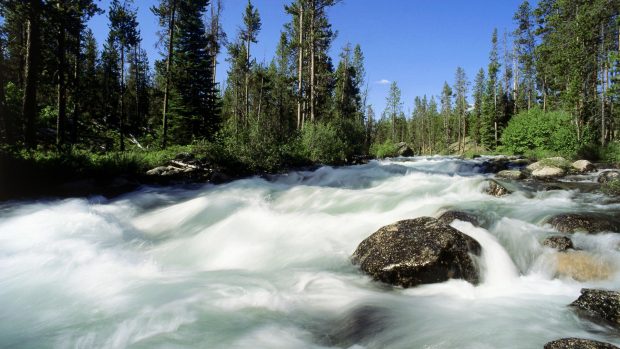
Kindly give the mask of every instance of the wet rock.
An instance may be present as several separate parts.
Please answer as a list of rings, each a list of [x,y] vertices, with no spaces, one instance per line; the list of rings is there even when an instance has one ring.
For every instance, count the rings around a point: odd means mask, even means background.
[[[558,276],[563,277],[569,277],[581,282],[590,281],[596,281],[609,279],[613,274],[615,272],[609,263],[595,256],[582,251],[569,251],[556,254],[556,271]]]
[[[402,142],[397,144],[397,154],[400,156],[407,157],[414,156],[414,151],[404,142]]]
[[[617,349],[619,348],[611,344],[587,339],[571,338],[562,338],[545,344],[544,349]]]
[[[442,282],[452,278],[463,279],[475,284],[479,283],[479,272],[473,259],[470,254],[480,255],[481,249],[480,244],[472,238],[445,224],[434,218],[428,217],[400,221],[383,227],[360,243],[352,257],[353,263],[360,266],[362,270],[376,280],[390,284],[405,287],[410,287],[422,284]]]
[[[488,183],[489,183],[489,187],[487,188],[486,193],[493,196],[498,197],[504,196],[509,194],[513,191],[511,191],[504,186],[498,182],[494,180],[489,180]]]
[[[453,210],[449,210],[442,213],[437,219],[441,222],[449,226],[454,220],[458,220],[470,223],[475,226],[480,226],[478,218],[474,215],[466,212]]]
[[[526,176],[522,171],[518,170],[504,170],[497,173],[497,177],[502,178],[513,180],[520,180],[526,178]]]
[[[368,305],[362,305],[347,313],[335,322],[328,331],[329,335],[328,345],[332,346],[345,347],[350,347],[364,342],[375,337],[389,327],[391,319],[388,310],[378,306]]]
[[[497,157],[489,159],[483,163],[481,167],[482,167],[484,173],[497,173],[501,171],[506,170],[508,167],[509,160],[508,158],[504,156],[499,156],[501,157]]]
[[[587,289],[585,288],[581,290],[581,296],[570,305],[576,308],[583,315],[597,319],[601,319],[612,324],[617,327],[620,326],[620,292],[595,289]]]
[[[597,182],[602,184],[618,180],[620,180],[620,171],[614,170],[608,170],[610,171],[605,171],[599,174],[598,179],[597,177]]]
[[[553,166],[544,166],[542,167],[537,169],[533,171],[532,172],[532,176],[537,179],[543,180],[556,178],[563,177],[566,173],[566,171],[561,168]]]
[[[590,161],[586,160],[579,160],[572,163],[572,168],[576,171],[580,173],[592,172],[597,170],[595,166]]]
[[[581,232],[588,233],[611,232],[620,232],[620,222],[608,217],[592,214],[574,214],[560,214],[552,217],[545,221],[546,223],[552,225],[557,230],[563,233],[570,233]]]
[[[567,237],[563,236],[553,236],[548,238],[543,241],[543,245],[551,248],[556,249],[561,252],[565,251],[569,249],[573,249],[574,247],[571,239]]]

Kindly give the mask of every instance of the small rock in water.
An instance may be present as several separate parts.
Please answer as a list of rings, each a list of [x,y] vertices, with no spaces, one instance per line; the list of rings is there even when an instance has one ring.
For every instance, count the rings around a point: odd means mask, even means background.
[[[614,170],[608,170],[610,171],[605,171],[599,174],[597,181],[599,183],[606,183],[611,182],[616,180],[620,180],[620,171]]]
[[[475,226],[480,226],[478,218],[472,214],[461,211],[449,210],[442,213],[437,219],[441,222],[449,226],[454,220],[458,220],[470,223]]]
[[[595,166],[590,161],[586,160],[579,160],[572,163],[572,168],[578,172],[583,173],[596,171],[597,170]]]
[[[620,232],[620,222],[614,220],[610,218],[591,214],[561,214],[549,218],[546,222],[562,233],[571,233],[580,232],[589,233],[612,232]]]
[[[511,193],[511,191],[506,188],[495,180],[489,180],[489,186],[487,190],[486,191],[487,194],[497,197],[499,197],[507,195]]]
[[[595,289],[589,289],[585,288],[581,290],[581,296],[570,305],[575,307],[585,315],[605,320],[615,326],[620,326],[620,292]]]
[[[619,348],[611,344],[587,339],[571,338],[562,338],[545,344],[544,349],[617,349]]]
[[[580,251],[572,251],[568,252],[561,252],[556,255],[556,271],[559,277],[569,277],[581,282],[604,280],[609,279],[615,271],[610,264],[588,253]]]
[[[556,249],[561,252],[565,251],[569,249],[573,249],[574,247],[571,239],[567,237],[563,236],[553,236],[548,238],[543,241],[543,245],[551,248]]]
[[[445,224],[434,218],[428,217],[400,221],[383,227],[360,243],[352,257],[353,263],[359,265],[362,270],[377,280],[393,285],[405,287],[411,287],[423,284],[443,282],[453,278],[466,280],[476,285],[479,281],[479,270],[470,254],[480,255],[481,251],[481,246],[476,240]]]
[[[328,331],[329,335],[328,343],[330,346],[349,347],[362,343],[373,338],[380,333],[387,329],[390,324],[391,319],[388,310],[378,306],[368,305],[363,305],[354,309],[350,312],[346,314],[335,323],[331,325]]]
[[[526,178],[525,174],[522,171],[518,170],[504,170],[497,173],[497,177],[514,180],[518,180]]]

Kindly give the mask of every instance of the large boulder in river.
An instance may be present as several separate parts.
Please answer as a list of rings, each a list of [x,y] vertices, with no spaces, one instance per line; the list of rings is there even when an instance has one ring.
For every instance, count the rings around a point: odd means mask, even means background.
[[[509,194],[512,192],[503,185],[500,183],[494,180],[489,180],[488,183],[489,185],[486,191],[487,194],[497,197],[501,197]]]
[[[567,214],[561,214],[553,216],[545,221],[549,224],[562,233],[570,233],[581,232],[588,233],[611,232],[620,232],[620,222],[608,217],[592,214],[576,214],[571,213]]]
[[[405,287],[412,287],[416,285],[443,282],[453,278],[463,279],[475,284],[479,283],[479,271],[474,260],[470,254],[479,255],[481,251],[481,246],[476,240],[445,224],[432,217],[422,217],[414,219],[403,220],[390,225],[384,226],[360,243],[352,257],[353,263],[359,265],[362,270],[376,280],[390,284]]]
[[[526,175],[520,170],[504,170],[497,173],[496,176],[500,178],[508,179],[513,180],[520,180],[526,178]]]
[[[572,168],[577,172],[581,173],[592,172],[597,170],[595,166],[590,161],[586,160],[579,160],[572,163]]]
[[[562,338],[545,344],[544,349],[617,349],[619,348],[611,344],[593,340],[576,338]]]
[[[470,223],[475,226],[480,226],[478,218],[472,214],[463,211],[449,210],[440,214],[440,215],[437,219],[441,222],[449,226],[454,220],[458,220]]]
[[[574,307],[581,313],[586,316],[601,319],[612,324],[617,327],[620,326],[620,292],[594,289],[587,289],[585,288],[581,290],[581,296],[570,305]]]
[[[618,180],[620,180],[620,171],[614,170],[610,170],[600,173],[597,179],[597,182],[602,184],[607,183]]]
[[[544,166],[540,168],[533,171],[532,172],[532,177],[536,178],[537,179],[544,180],[562,177],[566,174],[565,170],[561,168],[553,166]]]
[[[569,237],[563,236],[551,236],[543,241],[543,245],[557,250],[561,252],[574,248],[572,241]]]

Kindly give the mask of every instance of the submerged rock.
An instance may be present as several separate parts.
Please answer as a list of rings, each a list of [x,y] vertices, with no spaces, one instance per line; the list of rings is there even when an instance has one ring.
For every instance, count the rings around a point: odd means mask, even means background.
[[[619,348],[611,344],[587,339],[571,338],[562,338],[545,344],[544,349],[617,349]]]
[[[620,232],[620,222],[607,217],[591,214],[560,214],[550,218],[545,222],[551,225],[557,230],[563,233],[570,233],[581,232],[588,233],[611,232]]]
[[[563,236],[553,236],[548,238],[543,241],[543,245],[551,248],[556,249],[561,252],[565,251],[569,249],[573,249],[574,247],[571,239],[567,237]]]
[[[590,161],[586,160],[579,160],[572,163],[572,168],[576,171],[581,173],[592,172],[597,170],[595,166]]]
[[[576,308],[584,315],[604,320],[612,324],[617,327],[620,326],[620,292],[594,289],[589,289],[583,288],[580,297],[569,305]]]
[[[513,180],[520,180],[526,178],[526,175],[522,172],[524,171],[516,170],[504,170],[497,173],[497,177]]]
[[[476,240],[445,224],[434,218],[428,217],[400,221],[383,227],[360,243],[352,257],[353,263],[360,266],[363,271],[377,280],[393,285],[408,287],[424,284],[442,282],[452,278],[463,279],[474,284],[479,283],[479,270],[470,254],[480,255],[481,247]]]
[[[370,340],[388,328],[392,320],[387,309],[378,306],[370,305],[362,305],[345,314],[334,323],[330,325],[328,331],[329,335],[327,343],[329,346],[350,347]]]
[[[472,214],[466,212],[453,210],[449,210],[442,213],[437,219],[441,222],[447,225],[451,224],[454,220],[458,220],[470,223],[475,226],[480,226],[478,218]]]
[[[614,170],[609,170],[601,173],[599,175],[597,179],[597,182],[602,184],[618,180],[620,180],[620,171]]]
[[[486,191],[487,194],[497,197],[499,197],[507,195],[511,193],[511,191],[504,186],[498,182],[494,180],[488,180],[489,186]]]
[[[615,271],[607,262],[583,251],[569,251],[556,254],[556,271],[558,276],[563,277],[569,277],[581,282],[603,280],[609,279]]]

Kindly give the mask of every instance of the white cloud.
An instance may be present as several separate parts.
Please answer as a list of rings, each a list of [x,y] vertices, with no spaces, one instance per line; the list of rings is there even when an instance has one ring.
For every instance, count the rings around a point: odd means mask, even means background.
[[[374,83],[382,85],[386,85],[391,83],[392,82],[386,79],[382,79],[382,80],[377,81]]]

